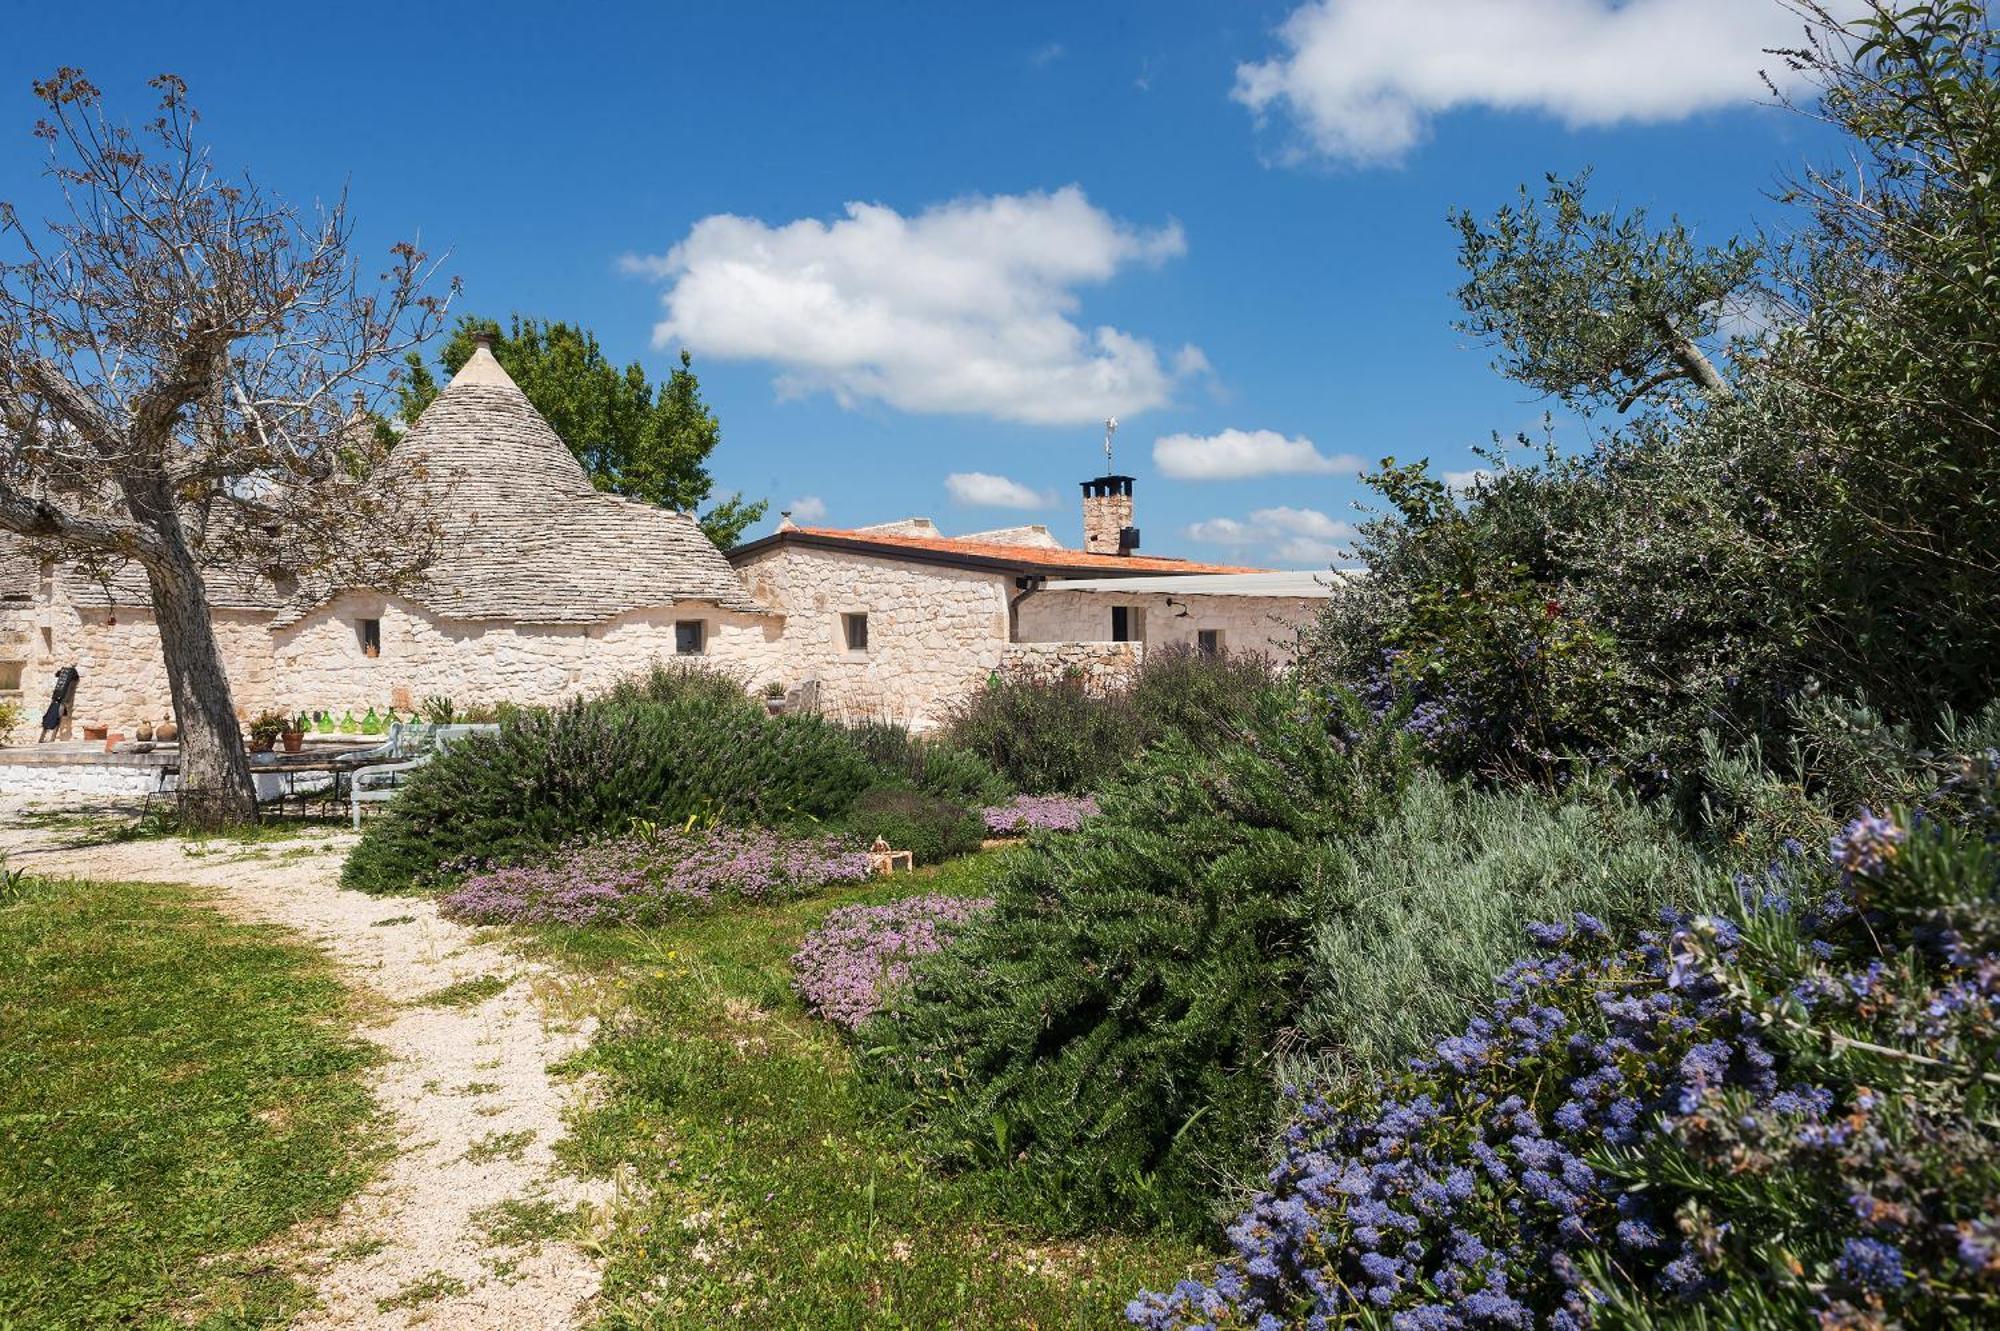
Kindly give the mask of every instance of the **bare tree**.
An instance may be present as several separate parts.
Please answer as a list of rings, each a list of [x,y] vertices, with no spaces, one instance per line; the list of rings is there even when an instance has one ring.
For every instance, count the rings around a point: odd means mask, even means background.
[[[157,77],[158,115],[137,129],[108,118],[100,92],[75,68],[34,85],[48,112],[36,125],[57,200],[45,225],[31,228],[9,202],[0,206],[0,527],[31,538],[53,556],[99,567],[130,561],[145,571],[181,738],[183,805],[212,820],[255,817],[254,790],[221,653],[211,624],[208,581],[221,567],[270,579],[281,588],[305,573],[354,584],[387,585],[422,558],[415,496],[391,494],[377,476],[374,432],[344,429],[350,396],[386,385],[404,351],[434,331],[449,298],[428,293],[436,268],[413,244],[393,245],[384,273],[366,276],[353,252],[345,197],[302,213],[248,180],[219,174],[194,136],[197,119],[178,77]]]

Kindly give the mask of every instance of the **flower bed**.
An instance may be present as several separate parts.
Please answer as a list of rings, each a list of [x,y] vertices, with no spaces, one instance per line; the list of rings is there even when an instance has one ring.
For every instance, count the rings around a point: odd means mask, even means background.
[[[1005,805],[987,807],[983,812],[986,829],[992,836],[1019,836],[1035,831],[1073,831],[1078,829],[1084,820],[1099,813],[1098,805],[1094,796],[1030,795],[1018,795]]]
[[[1529,930],[1547,954],[1512,967],[1493,1008],[1362,1105],[1300,1101],[1265,1191],[1228,1231],[1234,1251],[1212,1278],[1134,1300],[1127,1316],[1152,1329],[1389,1325],[1404,1331],[1483,1326],[1588,1327],[1612,1307],[1621,1326],[1681,1317],[1721,1325],[1970,1325],[2000,1315],[2000,1219],[1992,1211],[2000,1152],[1982,1121],[2000,1028],[2000,967],[1993,911],[1999,862],[1981,829],[1966,834],[1864,814],[1833,842],[1838,890],[1800,861],[1775,867],[1769,880],[1738,879],[1745,907],[1735,918],[1667,916],[1667,929],[1619,947],[1592,918]],[[1792,909],[1801,891],[1826,903],[1813,912]]]
[[[816,1014],[852,1030],[879,1011],[887,994],[907,979],[913,959],[942,950],[959,927],[992,905],[991,900],[924,895],[881,906],[850,906],[834,910],[806,939],[793,958],[795,987]]]
[[[473,876],[441,901],[441,910],[449,917],[476,923],[643,924],[721,896],[755,901],[790,895],[831,884],[863,881],[872,874],[867,852],[838,837],[792,838],[768,830],[720,827],[690,832],[667,832],[571,844],[546,864],[501,868]]]

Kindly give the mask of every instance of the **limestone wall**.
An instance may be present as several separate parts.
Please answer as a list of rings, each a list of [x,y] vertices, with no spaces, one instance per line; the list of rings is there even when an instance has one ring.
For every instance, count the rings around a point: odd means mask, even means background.
[[[998,665],[1009,636],[1008,601],[1014,590],[1008,575],[845,552],[778,545],[738,569],[755,598],[787,614],[783,642],[787,686],[818,678],[823,710],[845,717],[879,717],[922,728],[940,721],[953,702],[985,680]],[[868,614],[868,649],[864,654],[846,650],[842,615]]]
[[[1003,653],[1002,669],[1044,677],[1080,677],[1088,690],[1101,693],[1130,683],[1143,659],[1143,649],[1136,643],[1067,641],[1008,644]]]
[[[704,663],[742,675],[748,684],[782,678],[781,622],[775,617],[751,616],[700,603],[632,612],[606,624],[535,626],[498,622],[443,621],[402,598],[371,592],[347,592],[276,635],[272,650],[288,707],[308,711],[410,710],[431,695],[444,695],[461,705],[504,703],[545,704],[599,691],[659,659],[675,657],[675,622],[698,619],[706,624]],[[380,654],[370,659],[362,649],[359,621],[371,619],[379,624]]]
[[[1144,609],[1143,642],[1149,650],[1171,645],[1197,645],[1199,629],[1221,630],[1223,645],[1230,651],[1262,653],[1288,663],[1296,652],[1296,629],[1310,622],[1324,602],[1313,598],[1176,594],[1170,607],[1167,594],[1142,591],[1145,579],[1133,579],[1134,590],[1113,592],[1074,591],[1048,587],[1019,603],[1017,636],[1024,642],[1103,642],[1111,639],[1111,608],[1119,605]]]
[[[721,610],[708,602],[635,612],[605,624],[586,627],[444,622],[408,601],[375,593],[346,593],[304,620],[273,634],[270,613],[218,609],[213,617],[239,715],[247,719],[262,711],[410,711],[429,695],[444,694],[460,704],[547,703],[602,690],[621,677],[675,654],[675,622],[698,618],[706,624],[706,662],[741,674],[749,683],[786,679],[780,619]],[[0,678],[10,678],[18,664],[22,687],[10,696],[21,704],[22,720],[0,743],[33,743],[58,667],[74,664],[81,674],[70,734],[78,737],[84,724],[103,724],[130,737],[140,721],[159,721],[172,711],[158,635],[151,611],[125,607],[113,613],[57,603],[0,603]],[[373,659],[363,653],[357,620],[379,620],[381,653]]]
[[[0,612],[0,662],[20,663],[22,720],[6,742],[31,743],[37,736],[57,668],[74,664],[81,676],[71,720],[70,737],[80,736],[83,724],[103,724],[130,737],[140,721],[156,722],[171,714],[171,704],[156,624],[150,610],[124,607],[112,612],[45,601]],[[212,619],[230,674],[233,694],[240,710],[255,712],[273,701],[273,669],[267,613],[218,609]]]

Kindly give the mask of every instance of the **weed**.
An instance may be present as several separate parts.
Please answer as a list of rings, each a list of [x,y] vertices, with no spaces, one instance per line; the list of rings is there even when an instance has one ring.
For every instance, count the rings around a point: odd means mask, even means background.
[[[532,1128],[513,1132],[489,1134],[474,1141],[464,1154],[463,1160],[475,1164],[487,1163],[500,1159],[518,1160],[537,1135]]]
[[[385,1312],[416,1308],[443,1298],[457,1296],[466,1292],[467,1286],[461,1281],[439,1270],[434,1270],[391,1295],[377,1300],[378,1311]]]
[[[451,984],[409,1000],[409,1006],[438,1007],[459,1007],[474,1006],[504,991],[512,982],[510,977],[485,975]]]

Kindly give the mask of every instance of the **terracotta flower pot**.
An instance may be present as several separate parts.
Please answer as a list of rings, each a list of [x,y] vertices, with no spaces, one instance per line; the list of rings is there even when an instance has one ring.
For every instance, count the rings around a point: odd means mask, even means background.
[[[253,736],[250,741],[249,751],[254,754],[270,753],[273,749],[275,744],[275,737],[261,737]]]
[[[280,734],[284,752],[295,755],[301,751],[304,735],[302,731],[288,731]]]
[[[86,741],[103,741],[109,733],[107,724],[86,724],[81,727],[82,738]]]
[[[122,733],[110,732],[106,734],[104,748],[106,753],[112,752],[120,743],[124,742],[125,737]]]

